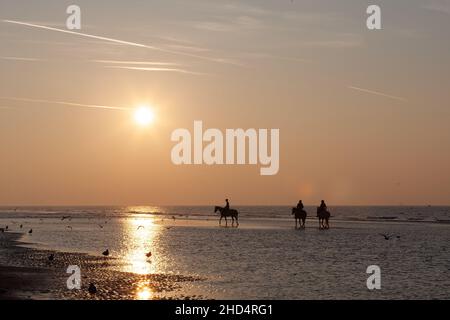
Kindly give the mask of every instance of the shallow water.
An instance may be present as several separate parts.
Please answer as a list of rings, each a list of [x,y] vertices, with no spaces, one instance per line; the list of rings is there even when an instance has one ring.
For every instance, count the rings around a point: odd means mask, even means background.
[[[189,284],[191,293],[210,298],[259,299],[354,299],[450,298],[450,224],[432,222],[445,220],[448,214],[448,208],[438,208],[437,213],[425,215],[429,207],[418,207],[409,212],[407,208],[393,207],[373,207],[358,215],[361,221],[354,221],[355,211],[334,219],[330,230],[318,230],[316,220],[308,220],[306,230],[294,230],[287,207],[266,207],[266,213],[261,213],[261,207],[247,208],[248,214],[242,214],[240,228],[218,227],[217,219],[204,207],[140,208],[20,208],[15,211],[6,208],[0,215],[0,226],[8,224],[11,230],[25,232],[33,227],[33,234],[25,233],[22,240],[29,246],[55,250],[83,252],[98,255],[108,247],[112,255],[124,261],[121,270],[140,274],[155,273],[170,273],[206,277],[205,282]],[[366,268],[370,265],[378,265],[381,269],[382,290],[369,291],[366,286]],[[407,218],[417,218],[421,212],[427,222],[413,222]],[[379,233],[400,235],[386,241]],[[402,211],[404,217],[395,223],[390,216],[399,215]],[[149,260],[144,254],[150,251],[152,256]],[[332,210],[334,214],[345,209]],[[63,220],[61,216],[72,216]],[[367,216],[382,218],[373,219]]]

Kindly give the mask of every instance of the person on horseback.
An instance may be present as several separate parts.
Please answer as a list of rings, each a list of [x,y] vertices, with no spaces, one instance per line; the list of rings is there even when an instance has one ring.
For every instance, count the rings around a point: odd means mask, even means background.
[[[302,200],[299,200],[298,205],[297,203],[297,208],[298,212],[299,212],[304,209],[304,204],[303,206]]]
[[[322,211],[327,211],[328,209],[327,210],[327,205],[326,205],[324,200],[321,200],[321,202],[320,207],[319,205],[320,211],[324,212]]]
[[[227,199],[225,199],[226,203],[225,208],[224,206],[224,210],[228,211],[230,208],[229,200]]]

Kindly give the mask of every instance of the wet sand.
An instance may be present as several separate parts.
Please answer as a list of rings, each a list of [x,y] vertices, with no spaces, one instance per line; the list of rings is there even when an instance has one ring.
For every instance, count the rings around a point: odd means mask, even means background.
[[[60,299],[91,300],[112,299],[116,300],[149,299],[201,299],[206,297],[191,295],[186,295],[185,291],[180,290],[184,283],[202,281],[203,279],[196,277],[171,274],[151,274],[145,275],[116,271],[121,263],[118,259],[107,257],[96,257],[85,254],[40,250],[23,247],[23,243],[17,241],[22,235],[18,233],[5,232],[0,235],[0,299]],[[78,265],[81,270],[81,289],[68,290],[66,282],[70,275],[66,271],[68,265]],[[91,282],[95,284],[98,293],[92,294],[87,291]],[[54,254],[54,260],[50,262],[48,258],[50,254]]]

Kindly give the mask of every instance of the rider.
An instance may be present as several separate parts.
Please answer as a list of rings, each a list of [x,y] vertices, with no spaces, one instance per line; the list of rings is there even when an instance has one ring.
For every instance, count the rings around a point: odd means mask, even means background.
[[[321,200],[321,203],[319,209],[320,207],[320,211],[327,211],[327,205],[326,205],[324,200]]]
[[[299,200],[298,204],[297,205],[297,211],[299,212],[303,210],[304,208],[304,204],[303,206],[302,200]]]
[[[230,208],[229,201],[230,200],[226,199],[225,198],[226,204],[224,208],[224,211],[228,211]]]

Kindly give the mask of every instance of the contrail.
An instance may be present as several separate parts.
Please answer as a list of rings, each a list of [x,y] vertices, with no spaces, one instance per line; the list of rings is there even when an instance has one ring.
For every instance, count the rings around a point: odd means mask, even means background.
[[[17,57],[11,57],[1,56],[0,59],[6,60],[23,61],[42,61],[41,59],[33,58]]]
[[[153,67],[142,67],[122,66],[106,66],[106,68],[123,69],[132,70],[145,71],[174,72],[187,74],[200,75],[207,75],[204,73],[200,73],[192,71],[181,69],[173,68]]]
[[[21,98],[15,97],[0,97],[0,99],[27,102],[40,103],[44,103],[57,104],[71,106],[89,108],[103,109],[116,110],[131,110],[131,108],[120,107],[110,106],[97,105],[83,104],[70,102],[60,101],[55,101],[40,99]]]
[[[139,61],[132,61],[112,60],[92,60],[92,62],[102,63],[107,64],[119,64],[138,65],[143,65],[162,66],[179,66],[179,64],[178,63],[164,62],[159,62]]]
[[[3,22],[8,23],[20,25],[47,30],[60,32],[79,36],[89,38],[107,41],[121,44],[131,46],[149,49],[155,50],[176,55],[180,55],[214,62],[218,63],[236,65],[236,63],[230,62],[224,59],[216,58],[212,58],[204,56],[182,52],[170,50],[154,46],[147,45],[134,42],[127,41],[106,37],[89,34],[71,31],[57,28],[40,25],[24,22],[12,20],[2,20]]]
[[[357,87],[353,86],[348,86],[349,89],[351,89],[367,93],[381,96],[397,100],[402,101],[408,101],[404,98],[387,94],[375,91]]]

